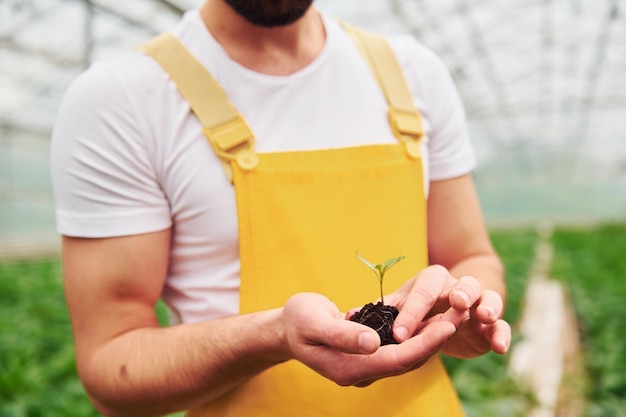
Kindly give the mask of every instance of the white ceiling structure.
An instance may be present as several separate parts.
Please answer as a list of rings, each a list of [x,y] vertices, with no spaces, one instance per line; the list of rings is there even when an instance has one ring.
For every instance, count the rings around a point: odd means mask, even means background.
[[[467,110],[469,125],[480,163],[476,178],[488,212],[494,217],[512,217],[518,205],[528,221],[541,216],[565,216],[564,207],[577,206],[576,195],[591,193],[593,198],[579,196],[581,200],[605,199],[592,207],[584,202],[577,215],[626,218],[626,0],[317,0],[315,4],[337,17],[370,29],[390,34],[410,32],[444,58],[455,80]],[[183,11],[201,4],[203,0],[0,0],[0,187],[0,212],[10,199],[29,199],[33,194],[23,189],[36,188],[47,194],[47,172],[25,174],[21,170],[24,164],[15,160],[21,157],[46,164],[47,141],[60,99],[71,80],[92,62],[115,58],[147,38],[172,26]],[[528,204],[528,200],[549,198],[556,186],[563,188],[563,197],[552,205]],[[520,185],[517,199],[510,200],[515,185]],[[546,185],[545,190],[527,184]]]
[[[594,175],[626,175],[626,134],[624,130],[626,115],[626,0],[395,0],[390,2],[369,1],[373,10],[367,11],[363,6],[364,1],[355,2],[351,11],[346,9],[341,11],[345,16],[361,17],[362,24],[388,32],[410,31],[422,42],[438,52],[450,69],[463,98],[474,140],[483,161],[506,150],[540,152],[559,159],[559,171],[552,173],[569,177],[588,174],[587,165],[592,161]],[[394,17],[394,21],[383,21],[382,2]],[[532,174],[533,166],[523,168],[525,174]],[[539,170],[540,175],[546,175],[546,170]]]

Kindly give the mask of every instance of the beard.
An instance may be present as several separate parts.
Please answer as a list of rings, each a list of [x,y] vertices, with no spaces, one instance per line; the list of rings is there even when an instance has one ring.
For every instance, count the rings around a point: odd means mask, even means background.
[[[286,26],[298,20],[304,15],[311,5],[314,0],[224,0],[233,10],[247,21],[255,25],[268,28]]]

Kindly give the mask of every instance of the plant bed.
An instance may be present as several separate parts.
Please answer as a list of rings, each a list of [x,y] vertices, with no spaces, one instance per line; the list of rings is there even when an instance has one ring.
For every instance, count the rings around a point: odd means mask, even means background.
[[[623,301],[626,297],[626,264],[624,255],[626,246],[626,224],[608,224],[591,229],[561,228],[555,231],[553,238],[555,257],[551,275],[566,284],[572,297],[573,304],[579,323],[586,375],[585,387],[586,393],[584,415],[589,417],[610,416],[621,417],[626,416],[626,363],[623,356],[626,351],[626,340],[623,328],[626,321],[626,305]]]
[[[534,402],[529,393],[523,392],[511,377],[508,371],[508,355],[499,355],[492,352],[470,360],[454,358],[442,354],[443,360],[461,400],[468,417],[519,417],[527,415]],[[514,327],[512,347],[520,340],[516,327],[523,305],[523,300],[532,266],[537,236],[533,228],[526,229],[494,230],[490,232],[492,241],[505,266],[508,292],[506,313],[504,318]]]

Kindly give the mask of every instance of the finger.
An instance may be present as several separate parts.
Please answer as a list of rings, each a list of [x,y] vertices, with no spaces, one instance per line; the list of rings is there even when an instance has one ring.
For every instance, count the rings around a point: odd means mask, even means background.
[[[419,324],[442,297],[447,299],[448,295],[447,290],[450,282],[453,278],[445,268],[438,266],[432,266],[423,270],[418,274],[406,296],[404,301],[398,305],[399,313],[394,323],[394,337],[397,341],[402,342],[408,339],[415,331]]]
[[[360,307],[355,307],[351,309],[346,313],[345,318],[346,320],[350,320],[351,317],[355,314],[359,312],[363,307],[362,306]]]
[[[354,383],[355,386],[366,386],[382,378],[405,373],[411,371],[420,367],[424,364],[435,354],[440,351],[447,342],[455,333],[456,329],[450,322],[444,321],[434,323],[418,335],[409,339],[403,343],[396,345],[387,345],[382,347],[374,354],[370,358],[369,364],[377,364],[369,369],[364,366],[360,369],[367,369],[360,380]]]
[[[397,345],[399,348],[396,355],[397,359],[402,365],[402,372],[414,369],[419,365],[425,363],[431,356],[439,351],[456,332],[457,328],[450,322],[446,320],[433,323],[421,331],[421,333],[407,340],[403,344]]]
[[[399,307],[405,304],[405,301],[413,286],[416,279],[416,277],[414,277],[406,282],[398,289],[392,293],[385,296],[385,303]],[[425,317],[430,317],[445,311],[450,307],[448,297],[441,296],[433,308],[428,313]],[[452,288],[454,282],[449,282],[445,288]]]
[[[321,344],[343,353],[356,354],[370,354],[376,351],[380,346],[380,338],[376,331],[368,327],[358,323],[343,319],[336,319],[332,318],[328,319],[319,318],[315,324],[309,327],[307,333],[304,335],[310,344]]]
[[[309,351],[313,348],[322,346],[330,348],[329,354],[352,353],[369,354],[377,350],[380,345],[380,339],[375,330],[357,323],[346,320],[345,314],[341,313],[334,303],[322,295],[313,293],[301,293],[293,296],[287,301],[283,310],[283,314],[287,331],[287,337],[294,352],[301,354],[305,351]]]
[[[400,288],[396,289],[393,293],[385,295],[385,300],[387,304],[395,305],[399,305],[406,297],[410,291],[417,277],[413,277],[404,283]]]
[[[498,320],[491,325],[485,327],[483,335],[494,352],[500,354],[505,354],[509,349],[511,341],[511,327],[505,320]]]
[[[430,317],[419,324],[414,334],[418,334],[422,332],[427,328],[433,324],[437,322],[446,321],[454,325],[457,330],[470,319],[470,313],[468,310],[460,311],[451,308],[446,311]]]
[[[476,310],[476,317],[481,323],[488,324],[494,323],[501,317],[503,310],[503,300],[499,293],[491,290],[485,290],[482,295],[480,302]]]
[[[481,284],[477,279],[471,276],[462,276],[457,282],[452,290],[451,289],[449,300],[452,307],[458,310],[466,310],[471,308],[481,297]]]

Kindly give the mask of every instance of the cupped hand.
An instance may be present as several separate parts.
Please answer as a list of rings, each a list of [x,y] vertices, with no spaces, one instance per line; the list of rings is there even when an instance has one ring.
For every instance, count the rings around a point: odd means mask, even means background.
[[[444,354],[460,358],[471,358],[482,355],[490,351],[500,354],[505,354],[508,350],[511,340],[511,328],[509,324],[500,318],[503,311],[503,302],[501,297],[496,291],[484,290],[480,296],[470,307],[470,320],[463,324],[442,350]]]
[[[416,335],[402,344],[381,346],[378,334],[372,329],[360,324],[346,320],[346,314],[341,312],[330,300],[320,294],[308,293],[301,293],[290,298],[283,309],[282,318],[286,348],[290,357],[298,360],[325,377],[342,386],[366,386],[382,378],[407,372],[420,367],[434,354],[438,352],[456,331],[456,325],[447,319],[433,320]]]
[[[458,329],[442,349],[442,353],[461,358],[470,358],[484,354],[492,350],[497,353],[506,353],[510,344],[511,332],[510,325],[500,318],[503,311],[502,297],[495,291],[483,290],[479,281],[475,277],[467,276],[455,279],[446,268],[439,266],[431,266],[424,269],[395,292],[385,297],[388,303],[396,306],[400,312],[394,323],[394,336],[399,342],[403,342],[420,333],[423,328],[437,321],[446,320],[455,324]]]

